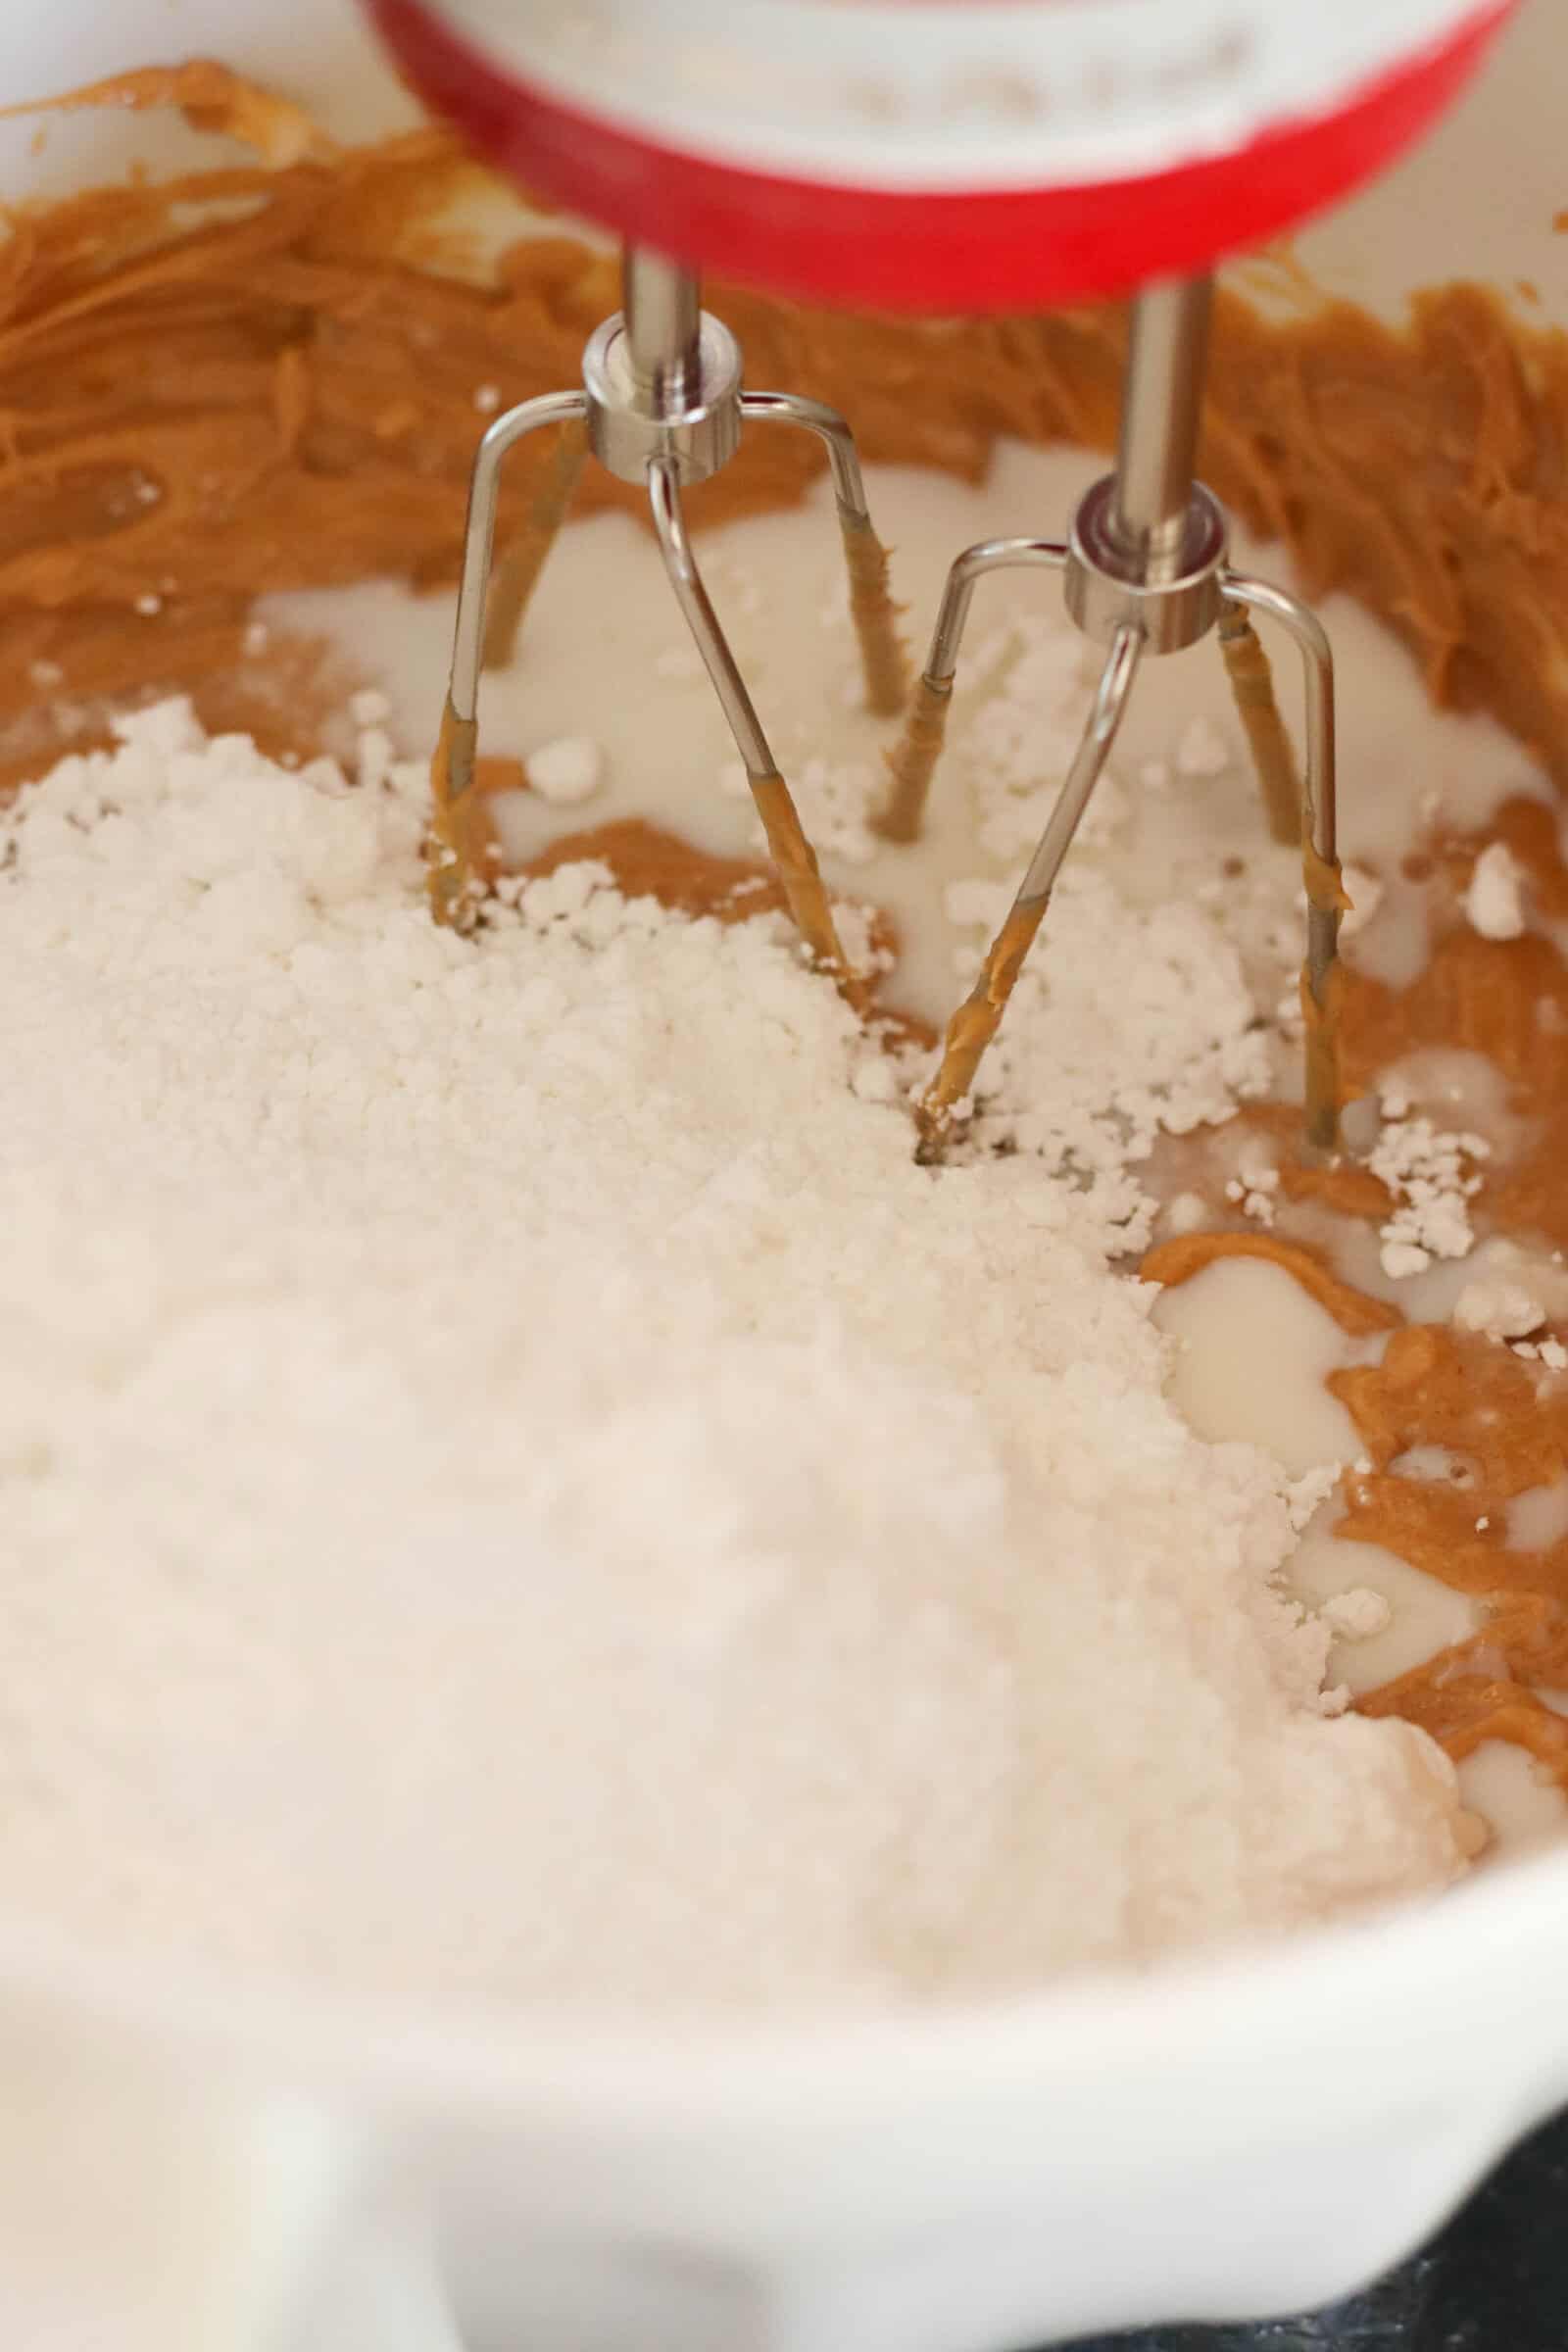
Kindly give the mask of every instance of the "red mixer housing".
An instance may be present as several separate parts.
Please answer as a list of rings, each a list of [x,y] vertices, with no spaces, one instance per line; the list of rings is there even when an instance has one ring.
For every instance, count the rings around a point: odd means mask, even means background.
[[[1036,185],[953,184],[878,183],[872,158],[865,177],[748,168],[741,160],[652,135],[627,117],[569,100],[512,57],[496,13],[453,0],[367,0],[371,18],[416,92],[466,132],[477,151],[524,187],[673,257],[804,298],[909,313],[972,315],[1123,292],[1152,280],[1200,272],[1225,253],[1276,235],[1379,172],[1447,106],[1475,70],[1514,0],[1435,0],[1402,9],[1404,48],[1303,112],[1275,104],[1228,150],[1199,152],[1153,170]],[[1018,22],[1031,17],[1042,55],[1075,0],[1012,0]],[[1247,0],[1247,6],[1300,7],[1307,24],[1317,0]],[[538,13],[528,0],[515,0],[514,23]],[[1372,20],[1390,0],[1365,0]],[[891,39],[899,10],[885,6]]]

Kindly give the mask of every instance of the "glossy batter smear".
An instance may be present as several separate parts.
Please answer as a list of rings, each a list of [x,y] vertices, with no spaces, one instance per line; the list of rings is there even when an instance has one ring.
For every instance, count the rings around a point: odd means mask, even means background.
[[[345,684],[320,647],[257,640],[247,615],[258,592],[388,576],[431,587],[457,578],[480,386],[496,386],[505,405],[576,381],[585,337],[618,304],[614,262],[563,237],[531,238],[485,266],[443,219],[485,175],[438,129],[344,153],[300,113],[207,63],[123,76],[74,103],[181,106],[198,126],[232,131],[264,159],[157,185],[117,185],[12,218],[0,258],[0,785],[44,768],[126,698],[189,690],[208,727],[253,732],[268,750],[312,753]],[[1458,285],[1420,297],[1407,332],[1330,303],[1303,318],[1265,322],[1230,294],[1217,301],[1201,470],[1251,526],[1288,542],[1309,594],[1348,587],[1412,647],[1437,704],[1490,710],[1568,784],[1568,341],[1516,322],[1487,290]],[[1503,1546],[1508,1499],[1568,1474],[1568,1384],[1447,1328],[1400,1327],[1379,1366],[1333,1376],[1374,1467],[1348,1480],[1346,1536],[1378,1544],[1487,1602],[1486,1631],[1359,1702],[1423,1724],[1457,1757],[1491,1737],[1522,1743],[1568,1788],[1568,1727],[1534,1692],[1568,1686],[1568,1541],[1532,1553]],[[742,337],[752,380],[813,393],[850,413],[866,456],[981,477],[998,435],[1110,445],[1115,425],[1124,320],[1114,309],[939,327],[822,314],[715,286],[711,302]],[[1546,937],[1491,942],[1453,921],[1413,986],[1397,993],[1348,970],[1339,1013],[1348,1088],[1419,1046],[1464,1046],[1492,1057],[1528,1124],[1523,1149],[1489,1173],[1478,1221],[1568,1244],[1568,965]],[[617,825],[564,838],[536,865],[600,855],[627,887],[734,921],[779,899],[762,869],[704,857],[649,826]],[[1253,1231],[1166,1244],[1145,1270],[1174,1283],[1228,1250],[1282,1264],[1352,1332],[1385,1329],[1398,1313],[1348,1287],[1310,1250]],[[699,524],[798,499],[822,463],[807,436],[760,436],[691,502]],[[497,543],[524,567],[540,501],[638,508],[637,498],[593,466],[564,484],[549,446],[524,445],[507,471]],[[1528,868],[1541,912],[1568,915],[1568,883],[1550,811],[1519,802],[1494,826]],[[1387,1214],[1384,1190],[1364,1168],[1287,1162],[1282,1189],[1354,1219]],[[1463,1493],[1399,1476],[1396,1461],[1415,1443],[1448,1446],[1474,1475]],[[1437,844],[1434,869],[1462,882],[1477,844]],[[508,761],[479,761],[477,789],[517,781]],[[1298,1112],[1247,1112],[1293,1135]]]

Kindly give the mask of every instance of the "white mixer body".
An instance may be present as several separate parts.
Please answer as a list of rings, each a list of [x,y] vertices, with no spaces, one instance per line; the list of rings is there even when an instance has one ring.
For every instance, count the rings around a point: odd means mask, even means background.
[[[517,78],[645,139],[752,171],[879,189],[942,192],[1052,187],[1145,176],[1207,156],[1231,155],[1273,125],[1322,115],[1488,13],[1473,0],[1319,0],[1312,8],[1279,7],[1274,0],[1063,0],[1043,7],[1009,0],[730,0],[719,15],[706,0],[590,0],[568,7],[497,0],[438,0],[441,18]]]

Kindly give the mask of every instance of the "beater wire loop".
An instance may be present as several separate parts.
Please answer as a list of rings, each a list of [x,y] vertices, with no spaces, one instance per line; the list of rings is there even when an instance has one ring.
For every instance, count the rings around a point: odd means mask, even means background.
[[[432,815],[427,893],[435,920],[461,930],[471,928],[486,878],[478,869],[486,837],[475,789],[478,687],[484,649],[486,608],[502,465],[514,444],[529,433],[555,425],[573,428],[586,416],[586,397],[581,391],[547,395],[528,401],[495,419],[479,441],[471,477],[448,695],[431,771]]]
[[[719,321],[703,312],[696,274],[649,248],[628,244],[622,256],[623,309],[598,328],[583,351],[583,388],[527,402],[496,420],[481,438],[473,468],[459,593],[449,692],[431,770],[433,808],[429,860],[429,904],[437,920],[465,930],[476,919],[491,844],[476,783],[479,673],[510,662],[530,598],[589,454],[618,478],[645,487],[663,566],[740,753],[790,911],[813,958],[855,1004],[867,1001],[867,982],[848,965],[816,858],[707,589],[686,529],[682,489],[718,471],[736,450],[743,420],[789,423],[821,441],[829,460],[868,709],[879,716],[895,715],[907,698],[908,662],[889,586],[888,557],[872,526],[855,441],[843,416],[823,404],[789,393],[742,393],[740,348]],[[519,531],[491,578],[501,464],[519,437],[546,426],[560,427],[560,438]]]
[[[873,529],[854,436],[844,417],[824,404],[798,395],[763,392],[743,394],[740,406],[745,418],[786,422],[812,433],[827,450],[845,556],[852,616],[858,644],[868,710],[877,716],[894,717],[904,710],[909,690],[909,660],[897,624],[901,609],[891,598],[888,554]]]

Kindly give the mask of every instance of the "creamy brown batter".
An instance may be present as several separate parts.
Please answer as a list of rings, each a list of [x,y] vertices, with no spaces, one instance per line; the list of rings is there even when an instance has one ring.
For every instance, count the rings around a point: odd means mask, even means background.
[[[116,186],[13,219],[0,270],[0,783],[41,769],[123,698],[184,688],[212,728],[246,728],[273,751],[310,752],[345,682],[318,647],[247,638],[250,600],[261,591],[395,575],[422,587],[456,579],[481,384],[509,403],[574,381],[585,337],[617,304],[614,263],[563,237],[528,240],[486,270],[441,219],[483,175],[440,130],[340,153],[302,116],[207,64],[121,78],[76,103],[180,104],[200,126],[232,129],[267,160],[161,185]],[[1266,322],[1229,294],[1216,302],[1203,473],[1253,528],[1288,542],[1310,593],[1348,587],[1412,647],[1437,704],[1490,710],[1568,784],[1568,338],[1521,323],[1486,289],[1456,285],[1421,296],[1403,332],[1333,303],[1300,319]],[[1568,1788],[1568,1728],[1532,1690],[1568,1684],[1568,1545],[1505,1551],[1499,1531],[1508,1498],[1568,1472],[1568,1393],[1495,1344],[1436,1328],[1397,1328],[1380,1367],[1334,1376],[1374,1470],[1348,1481],[1345,1535],[1377,1543],[1489,1603],[1486,1633],[1360,1702],[1422,1722],[1457,1756],[1494,1736],[1527,1746]],[[818,313],[719,286],[710,299],[742,338],[752,378],[825,398],[851,414],[865,456],[982,476],[997,436],[1112,442],[1124,326],[1114,309],[937,327]],[[1568,1243],[1568,965],[1548,939],[1489,942],[1442,911],[1429,966],[1402,992],[1346,972],[1340,1013],[1348,1087],[1421,1045],[1472,1047],[1502,1070],[1530,1140],[1487,1180],[1478,1221]],[[536,864],[601,856],[625,887],[732,921],[783,901],[764,868],[701,856],[648,825],[619,824],[564,837]],[[543,509],[639,504],[633,492],[543,444],[522,447],[506,474],[498,542],[525,571]],[[1296,1244],[1231,1231],[1167,1245],[1145,1261],[1152,1277],[1180,1282],[1219,1253],[1246,1251],[1280,1263],[1352,1332],[1399,1321]],[[690,502],[698,524],[795,500],[823,464],[807,436],[759,436]],[[1549,812],[1520,801],[1495,827],[1526,865],[1542,911],[1568,913],[1568,881]],[[1361,1167],[1307,1167],[1286,1153],[1282,1188],[1355,1219],[1387,1213],[1384,1189]],[[1448,1445],[1474,1473],[1463,1493],[1398,1476],[1395,1462],[1415,1442]],[[1439,903],[1463,886],[1478,844],[1438,841],[1425,869]],[[518,780],[514,762],[479,760],[476,792]],[[1291,1138],[1299,1114],[1267,1108],[1245,1114]]]
[[[456,579],[480,384],[496,383],[508,403],[576,381],[585,337],[618,303],[615,262],[564,237],[525,240],[488,271],[442,217],[485,176],[439,129],[339,154],[297,113],[207,64],[102,84],[76,103],[183,103],[203,126],[229,128],[278,161],[100,191],[20,218],[0,260],[0,722],[36,705],[28,665],[69,641],[77,695],[234,672],[244,605],[257,591],[388,575],[432,585]],[[1347,586],[1413,646],[1436,703],[1491,710],[1568,781],[1568,338],[1519,322],[1486,289],[1456,285],[1421,296],[1409,330],[1396,331],[1341,303],[1287,321],[1264,321],[1232,294],[1218,298],[1201,461],[1204,474],[1253,528],[1287,541],[1312,593]],[[710,301],[741,336],[752,380],[813,393],[848,411],[869,459],[936,466],[978,480],[1000,434],[1111,444],[1124,332],[1118,308],[964,323],[963,330],[814,311],[716,285]],[[826,463],[808,435],[758,435],[690,501],[698,523],[789,502]],[[521,448],[507,470],[501,545],[521,537],[556,460],[547,443]],[[579,507],[639,506],[638,495],[592,467],[577,486]],[[170,580],[163,612],[131,632],[122,622],[152,575]],[[224,212],[190,225],[193,203]]]

